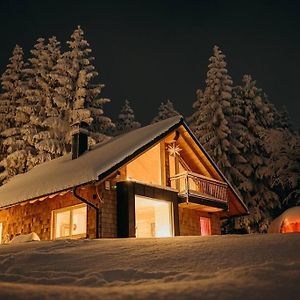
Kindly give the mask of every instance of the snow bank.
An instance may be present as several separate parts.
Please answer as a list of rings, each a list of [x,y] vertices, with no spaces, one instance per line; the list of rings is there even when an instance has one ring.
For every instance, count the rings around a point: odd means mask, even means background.
[[[59,241],[6,245],[0,246],[0,299],[76,299],[267,299],[299,299],[300,289],[300,233],[288,234],[197,237],[183,237],[152,239],[111,239],[89,240],[63,240]]]
[[[296,207],[294,207],[290,208],[285,211],[279,216],[272,221],[269,227],[268,232],[269,233],[279,233],[282,225],[283,225],[283,222],[296,223],[300,223],[300,206]]]
[[[38,235],[34,232],[33,232],[29,234],[15,236],[10,242],[11,244],[24,243],[34,241],[40,241],[40,239]]]

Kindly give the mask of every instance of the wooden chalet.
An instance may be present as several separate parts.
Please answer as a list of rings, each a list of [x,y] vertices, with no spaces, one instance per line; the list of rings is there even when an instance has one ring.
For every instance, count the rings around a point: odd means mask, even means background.
[[[40,165],[24,174],[16,176],[0,188],[0,241],[7,242],[17,235],[36,232],[42,240],[70,238],[158,237],[166,237],[182,235],[208,235],[221,233],[221,219],[248,214],[247,209],[242,200],[200,144],[181,117],[175,117],[138,129],[111,139],[104,143],[98,144],[89,149],[87,143],[88,129],[79,127],[73,133],[72,153]]]

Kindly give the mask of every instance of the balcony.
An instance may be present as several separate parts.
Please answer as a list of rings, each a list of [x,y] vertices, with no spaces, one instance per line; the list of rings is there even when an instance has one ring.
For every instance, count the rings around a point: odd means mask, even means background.
[[[200,205],[207,211],[211,211],[224,210],[228,209],[228,197],[227,193],[228,185],[224,182],[209,178],[193,172],[187,171],[176,175],[170,178],[171,182],[171,187],[176,188],[178,192],[180,198],[184,199],[183,202],[187,204],[190,203],[194,203]]]

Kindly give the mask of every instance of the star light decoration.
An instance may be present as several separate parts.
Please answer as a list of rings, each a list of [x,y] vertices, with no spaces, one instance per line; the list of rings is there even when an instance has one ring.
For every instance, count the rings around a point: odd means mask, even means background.
[[[180,156],[180,152],[183,150],[174,142],[173,143],[168,145],[167,150],[171,156]]]

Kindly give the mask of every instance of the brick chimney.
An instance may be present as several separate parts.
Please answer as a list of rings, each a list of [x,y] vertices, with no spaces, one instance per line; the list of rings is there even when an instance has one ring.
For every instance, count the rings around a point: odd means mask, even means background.
[[[89,133],[88,129],[89,125],[85,122],[81,121],[81,122],[74,123],[71,127],[72,127],[71,136],[72,134],[72,144],[71,149],[72,155],[72,159],[76,159],[86,151],[88,150],[88,137]]]

